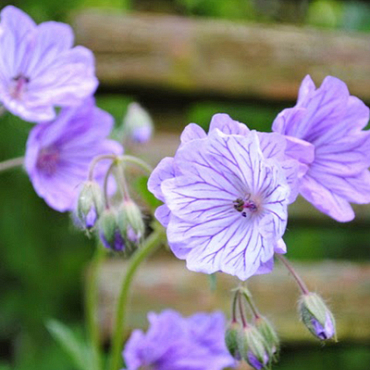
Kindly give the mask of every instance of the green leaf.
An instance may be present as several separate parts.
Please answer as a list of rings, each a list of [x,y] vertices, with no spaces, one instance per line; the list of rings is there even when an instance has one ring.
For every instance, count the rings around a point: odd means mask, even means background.
[[[137,178],[134,184],[135,189],[142,199],[149,205],[151,209],[155,209],[163,203],[156,199],[154,195],[150,192],[149,191],[147,187],[148,177],[146,176],[142,176],[138,178]]]
[[[60,345],[64,349],[65,353],[69,356],[75,366],[80,370],[92,370],[96,368],[96,364],[92,363],[93,356],[91,348],[69,328],[63,324],[55,320],[49,320],[46,325],[46,326],[50,333],[53,337]]]

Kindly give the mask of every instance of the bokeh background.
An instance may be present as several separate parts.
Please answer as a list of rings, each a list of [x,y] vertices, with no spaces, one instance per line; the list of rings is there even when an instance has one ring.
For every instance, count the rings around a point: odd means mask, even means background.
[[[69,215],[53,211],[36,195],[25,173],[19,169],[1,174],[0,185],[0,370],[74,370],[72,364],[45,329],[45,322],[52,317],[65,322],[83,335],[83,315],[84,275],[95,246],[95,241],[86,237],[74,228]],[[0,1],[0,7],[10,4],[20,7],[38,22],[56,20],[70,23],[81,29],[75,22],[77,15],[89,8],[94,8],[103,13],[108,9],[113,14],[126,14],[144,12],[156,15],[176,15],[193,18],[200,22],[207,19],[224,19],[241,25],[284,26],[289,25],[304,30],[314,28],[327,32],[363,33],[361,37],[370,37],[370,3],[365,1],[307,0],[66,0],[21,0],[12,2]],[[97,93],[97,104],[114,115],[118,128],[130,101],[139,101],[153,115],[158,137],[162,134],[177,135],[188,122],[195,122],[207,128],[212,114],[225,111],[236,119],[262,131],[269,131],[274,117],[284,108],[294,104],[293,99],[285,97],[273,99],[223,93],[180,91],[166,90],[166,86],[145,86],[145,78],[138,87],[133,84],[102,84]],[[369,262],[370,234],[370,209],[365,209],[357,222],[341,225],[327,218],[305,217],[292,217],[286,239],[288,245],[295,245],[288,251],[291,258],[302,261],[316,261],[324,259]],[[324,370],[368,370],[370,366],[370,343],[343,341],[338,344],[324,348],[317,344],[286,344],[277,369]],[[9,115],[1,117],[0,134],[0,161],[22,155],[31,125]],[[322,70],[312,76],[320,84]],[[370,322],[365,321],[362,325],[369,326]],[[361,321],[361,316],[354,319]]]

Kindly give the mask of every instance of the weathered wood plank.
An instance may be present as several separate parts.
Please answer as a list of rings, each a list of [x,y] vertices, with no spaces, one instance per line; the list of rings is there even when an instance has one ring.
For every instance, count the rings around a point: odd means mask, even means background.
[[[146,327],[146,315],[148,311],[160,311],[166,308],[173,308],[187,315],[200,311],[222,310],[229,316],[231,297],[230,290],[238,284],[237,278],[224,274],[217,274],[217,289],[214,293],[210,291],[207,275],[188,271],[183,262],[162,254],[161,258],[154,258],[142,266],[134,281],[130,312],[130,328]],[[337,319],[338,335],[340,341],[370,341],[370,264],[361,265],[347,262],[326,262],[310,264],[296,264],[297,269],[312,290],[320,293],[328,302]],[[311,336],[299,321],[296,310],[298,294],[295,284],[284,268],[278,264],[272,274],[252,277],[248,285],[262,313],[267,315],[273,322],[284,342],[304,342],[312,340]],[[109,337],[113,314],[113,309],[121,279],[126,270],[127,261],[109,261],[103,265],[99,278],[99,313],[100,327],[105,338]]]
[[[317,30],[287,26],[245,25],[223,21],[203,20],[164,15],[150,15],[146,14],[126,15],[110,13],[100,13],[92,11],[78,14],[74,20],[77,42],[86,46],[93,50],[97,59],[97,72],[103,86],[129,86],[159,89],[190,94],[215,95],[242,98],[258,98],[278,100],[296,100],[298,84],[306,74],[311,74],[318,83],[327,75],[333,75],[343,79],[349,85],[351,93],[370,101],[370,43],[368,35],[360,34]]]

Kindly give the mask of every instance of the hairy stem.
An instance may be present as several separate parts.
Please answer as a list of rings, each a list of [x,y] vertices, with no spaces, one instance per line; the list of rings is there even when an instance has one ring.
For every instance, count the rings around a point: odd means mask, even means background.
[[[108,208],[110,208],[109,197],[108,188],[108,184],[109,178],[112,173],[113,170],[116,166],[116,161],[113,161],[110,165],[105,175],[104,180],[103,188],[104,196],[105,207]]]
[[[305,283],[304,282],[296,272],[292,266],[289,262],[283,255],[276,253],[275,254],[276,258],[278,258],[284,265],[291,274],[292,275],[303,294],[307,294],[310,292],[309,291]]]
[[[94,255],[88,272],[85,300],[85,310],[87,329],[93,354],[93,361],[96,370],[102,370],[102,362],[100,344],[99,324],[97,321],[97,314],[98,290],[97,279],[101,265],[104,259],[106,252],[104,248],[99,243],[96,247]]]
[[[161,243],[165,234],[163,229],[158,227],[146,240],[134,255],[131,260],[123,279],[119,296],[116,308],[116,312],[113,329],[112,346],[110,364],[110,370],[119,370],[121,365],[121,355],[124,339],[124,330],[126,325],[127,307],[131,284],[132,284],[133,278],[139,266]]]
[[[118,157],[116,155],[112,154],[106,154],[104,155],[100,155],[96,157],[90,162],[88,174],[88,180],[91,181],[94,179],[94,171],[95,167],[100,161],[110,159],[108,160],[116,161]]]
[[[136,157],[128,155],[123,155],[125,156],[120,157],[120,161],[133,164],[141,168],[145,171],[150,175],[153,170],[153,168],[148,164],[144,161]]]
[[[17,157],[19,158],[15,158],[0,162],[0,172],[17,167],[22,166],[24,163],[24,157]]]
[[[260,315],[256,306],[252,298],[252,296],[248,289],[244,287],[243,287],[241,291],[241,292],[248,304],[256,320],[257,319],[261,316]]]

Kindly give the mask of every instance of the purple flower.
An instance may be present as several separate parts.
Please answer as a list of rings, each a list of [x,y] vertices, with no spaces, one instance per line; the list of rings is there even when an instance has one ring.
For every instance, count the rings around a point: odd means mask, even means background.
[[[80,46],[72,48],[73,42],[73,32],[69,25],[56,22],[46,22],[37,26],[30,17],[20,10],[12,6],[7,6],[1,11],[0,64],[0,101],[9,111],[27,121],[34,122],[43,122],[55,119],[54,106],[70,106],[79,104],[82,100],[93,94],[97,86],[98,82],[95,76],[94,57],[90,50]]]
[[[263,361],[262,363],[250,350],[247,355],[247,361],[254,369],[259,370],[265,368],[269,361],[269,356],[268,358],[267,352],[264,356]]]
[[[103,154],[113,153],[120,154],[123,148],[117,142],[107,139],[113,125],[113,118],[107,113],[95,107],[93,99],[87,99],[80,107],[64,108],[55,121],[45,124],[39,124],[32,129],[28,139],[25,160],[26,169],[37,194],[44,199],[49,206],[61,212],[73,210],[76,206],[79,187],[87,178],[89,164],[94,157]],[[108,161],[101,161],[96,169],[97,180],[101,180],[109,164]]]
[[[146,334],[139,330],[135,330],[128,341],[123,352],[123,356],[128,370],[148,369],[155,370],[221,370],[227,367],[235,367],[235,362],[229,353],[224,343],[225,321],[222,313],[207,314],[203,313],[196,314],[188,318],[184,318],[174,311],[166,310],[159,314],[149,313],[148,318],[150,323],[150,327]]]
[[[273,252],[285,253],[285,245],[281,238],[285,230],[287,217],[287,205],[295,199],[299,168],[297,161],[285,158],[286,143],[283,136],[275,134],[259,134],[252,132],[244,125],[232,120],[229,116],[220,114],[213,117],[208,137],[199,126],[192,124],[186,127],[181,137],[182,143],[174,158],[166,158],[160,162],[149,179],[148,188],[158,198],[166,203],[156,210],[156,217],[167,229],[167,236],[171,249],[178,258],[187,260],[187,266],[190,270],[208,273],[220,271],[235,275],[244,280],[255,274],[268,273],[273,269]]]
[[[369,118],[369,110],[361,100],[349,94],[346,84],[335,77],[326,77],[320,88],[316,89],[312,79],[308,75],[303,81],[299,91],[298,101],[295,107],[282,111],[275,120],[273,124],[273,131],[286,135],[289,142],[300,139],[314,146],[314,159],[312,160],[299,148],[289,154],[300,161],[308,163],[308,171],[301,180],[299,191],[303,197],[324,213],[341,222],[351,221],[355,215],[349,203],[365,204],[370,202],[370,174],[368,170],[370,163],[370,132],[361,130],[367,125]]]

